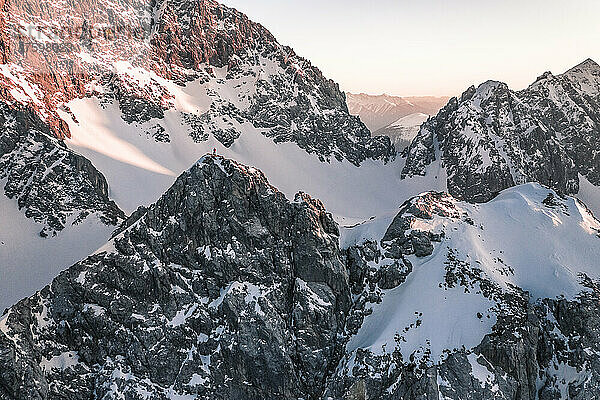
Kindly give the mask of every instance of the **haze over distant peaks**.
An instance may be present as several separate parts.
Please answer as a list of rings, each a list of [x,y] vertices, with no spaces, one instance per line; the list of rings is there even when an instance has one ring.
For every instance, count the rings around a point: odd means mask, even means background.
[[[418,97],[402,97],[387,95],[386,94],[380,95],[358,94],[346,93],[347,101],[350,114],[359,116],[364,124],[373,132],[377,131],[394,123],[399,119],[412,114],[416,114],[420,113],[428,115],[435,115],[448,101],[450,97],[436,97],[432,96]]]

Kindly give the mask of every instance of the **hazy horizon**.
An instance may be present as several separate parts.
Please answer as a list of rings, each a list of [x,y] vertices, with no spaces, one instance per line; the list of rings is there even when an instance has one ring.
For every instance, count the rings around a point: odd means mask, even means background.
[[[369,5],[355,0],[305,1],[245,0],[223,0],[224,4],[238,9],[270,30],[282,44],[291,46],[302,56],[310,60],[324,72],[326,76],[338,82],[344,91],[377,95],[384,93],[397,96],[457,96],[470,86],[492,79],[505,82],[515,89],[525,88],[544,72],[562,73],[588,58],[600,61],[600,31],[597,27],[596,16],[600,14],[600,2],[585,0],[575,2],[531,0],[527,1],[508,0],[503,2],[464,0],[456,0],[451,3],[440,0],[425,0],[418,2],[383,0],[373,2]]]

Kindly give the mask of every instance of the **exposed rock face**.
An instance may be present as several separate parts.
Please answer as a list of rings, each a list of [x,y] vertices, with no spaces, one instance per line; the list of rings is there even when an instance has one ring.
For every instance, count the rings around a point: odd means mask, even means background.
[[[395,354],[384,358],[374,356],[368,352],[357,353],[356,361],[365,368],[355,369],[353,377],[346,377],[345,390],[333,384],[330,394],[333,398],[356,399],[376,398],[381,399],[514,399],[523,400],[546,399],[592,399],[597,397],[600,391],[598,360],[600,341],[598,335],[598,300],[596,294],[588,293],[573,301],[547,299],[530,305],[526,296],[514,298],[518,301],[513,314],[503,317],[494,327],[494,333],[489,335],[471,352],[460,350],[449,352],[442,362],[433,366],[409,364],[405,367]]]
[[[7,90],[0,93],[0,100],[28,104],[44,117],[58,137],[70,137],[70,131],[59,108],[71,100],[87,96],[97,96],[107,101],[117,102],[127,123],[138,123],[163,119],[167,110],[185,111],[195,140],[208,140],[200,131],[206,131],[229,148],[240,135],[240,129],[233,128],[233,122],[249,123],[277,142],[293,142],[310,153],[315,153],[324,161],[333,158],[346,159],[357,165],[369,158],[387,161],[396,155],[388,137],[373,137],[357,117],[349,115],[345,97],[336,83],[325,78],[321,71],[299,56],[290,48],[280,45],[264,27],[251,21],[243,14],[214,1],[128,0],[117,2],[73,2],[56,5],[50,1],[9,0],[4,3],[7,28],[4,39],[0,38],[2,56],[7,60],[0,72],[0,82]],[[208,109],[182,110],[175,94],[184,85],[191,82],[211,83],[194,97],[211,96]],[[169,136],[165,133],[157,136],[159,141],[166,142]],[[227,87],[225,92],[213,92],[218,85]]]
[[[157,203],[133,213],[104,248],[60,274],[51,285],[9,309],[0,321],[0,399],[172,399],[176,398],[297,399],[532,399],[594,398],[600,389],[600,310],[597,267],[586,265],[580,246],[596,257],[600,223],[579,203],[535,184],[517,188],[484,205],[464,204],[444,193],[427,193],[405,202],[379,241],[366,241],[341,252],[338,227],[320,202],[300,192],[292,203],[270,185],[260,171],[216,156],[207,156],[175,182]],[[495,237],[507,224],[505,214],[495,214],[507,208],[517,215],[524,213],[544,231],[571,229],[575,244],[550,247],[533,277],[518,248],[506,237]],[[543,277],[550,272],[563,296],[535,296],[549,283]],[[567,261],[570,274],[563,274],[564,265],[552,265],[554,251]]]
[[[25,107],[15,109],[0,103],[0,178],[4,185],[4,193],[8,198],[16,200],[26,216],[46,226],[39,235],[54,235],[64,229],[65,225],[80,223],[93,213],[108,225],[116,225],[126,216],[109,198],[108,185],[103,175],[86,159],[67,149],[62,142],[55,139],[52,135],[47,124],[40,120],[35,112]]]
[[[2,311],[22,298],[30,295],[45,285],[67,266],[89,255],[108,240],[112,231],[125,219],[125,214],[110,198],[111,192],[107,181],[102,173],[87,159],[67,148],[64,142],[54,136],[48,124],[31,108],[16,104],[10,105],[0,102],[0,307]]]
[[[337,244],[338,228],[319,202],[301,193],[293,203],[268,184],[262,173],[227,160],[207,157],[178,179],[171,189],[153,206],[134,215],[128,226],[103,250],[65,271],[40,293],[10,309],[0,323],[0,397],[15,399],[43,399],[136,398],[171,399],[177,396],[197,395],[201,398],[235,398],[246,399],[319,397],[342,352],[340,337],[351,302],[348,275]]]
[[[234,56],[238,56],[269,44],[273,46],[276,42],[275,38],[262,26],[251,21],[243,14],[233,9],[222,6],[213,0],[179,2],[170,0],[158,0],[155,5],[159,11],[154,20],[156,32],[152,37],[152,43],[158,59],[189,69],[197,70],[208,64],[219,68],[229,66],[235,67]]]
[[[477,202],[487,202],[503,189],[527,182],[538,182],[553,188],[560,193],[575,194],[579,191],[579,174],[584,175],[593,185],[600,185],[600,154],[598,148],[600,117],[598,111],[600,103],[600,67],[593,60],[588,60],[558,77],[547,72],[527,89],[518,92],[510,91],[505,84],[491,81],[466,91],[460,99],[451,99],[448,105],[435,117],[423,125],[417,137],[406,151],[407,159],[402,175],[406,177],[425,174],[427,165],[439,160],[448,172],[448,188],[451,194],[459,198]]]

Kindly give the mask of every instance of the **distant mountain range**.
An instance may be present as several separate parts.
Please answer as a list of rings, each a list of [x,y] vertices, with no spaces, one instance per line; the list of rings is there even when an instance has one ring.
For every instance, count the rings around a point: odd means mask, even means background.
[[[385,95],[375,95],[346,93],[348,107],[350,114],[359,116],[364,124],[373,132],[375,132],[396,122],[401,118],[405,117],[412,114],[418,114],[435,115],[448,101],[450,97],[401,97]]]

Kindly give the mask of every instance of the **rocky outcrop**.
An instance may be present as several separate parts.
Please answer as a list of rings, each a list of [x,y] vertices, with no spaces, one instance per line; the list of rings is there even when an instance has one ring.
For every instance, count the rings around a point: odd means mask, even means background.
[[[37,399],[140,398],[146,393],[157,400],[196,395],[200,398],[319,398],[341,354],[340,337],[351,302],[348,275],[338,247],[338,229],[320,202],[300,193],[292,203],[268,183],[261,172],[220,158],[206,157],[182,176],[156,204],[135,214],[120,234],[96,254],[66,270],[41,292],[10,309],[0,322],[0,392],[10,399]]]
[[[450,352],[441,363],[431,366],[408,366],[397,369],[401,361],[392,357],[383,359],[364,352],[357,355],[357,362],[370,367],[356,376],[347,379],[345,386],[339,386],[339,380],[329,387],[332,398],[357,399],[377,398],[382,399],[514,399],[523,400],[546,399],[592,399],[597,397],[599,389],[598,348],[600,344],[597,333],[598,313],[598,299],[593,295],[583,295],[577,301],[547,300],[529,305],[526,296],[519,302],[518,313],[501,319],[494,328],[494,333],[488,335],[471,353],[463,350]]]
[[[507,398],[523,400],[546,399],[592,399],[598,396],[598,350],[599,342],[596,328],[598,321],[597,309],[599,304],[594,295],[582,295],[577,301],[555,300],[548,299],[532,305],[528,304],[526,296],[521,303],[518,314],[501,319],[494,328],[494,333],[486,336],[480,345],[470,354],[463,351],[452,353],[439,365],[431,367],[401,383],[396,391],[402,399],[439,399],[500,399]],[[565,379],[565,374],[573,373],[569,378]],[[480,370],[484,371],[483,382]]]
[[[459,198],[477,202],[487,202],[503,189],[528,182],[539,182],[564,194],[576,194],[579,190],[579,174],[584,175],[593,185],[599,185],[600,159],[596,150],[600,117],[597,111],[600,97],[600,66],[590,59],[557,77],[547,72],[527,89],[517,92],[511,90],[503,83],[490,81],[467,90],[460,99],[453,98],[437,115],[422,126],[420,132],[406,152],[407,160],[401,175],[406,178],[417,175],[425,175],[427,166],[438,160],[446,170],[448,175],[448,188],[451,194]]]
[[[0,104],[0,177],[4,184],[4,193],[8,198],[16,200],[26,216],[45,226],[39,234],[43,236],[55,235],[69,224],[79,224],[91,215],[96,215],[107,225],[116,225],[124,219],[125,215],[109,197],[108,183],[102,174],[86,159],[67,149],[62,142],[53,138],[48,125],[41,120],[33,110],[23,107],[15,109],[5,104]]]

